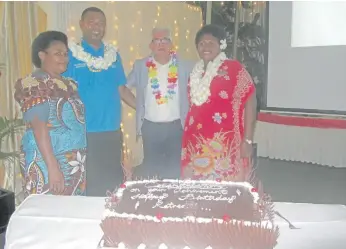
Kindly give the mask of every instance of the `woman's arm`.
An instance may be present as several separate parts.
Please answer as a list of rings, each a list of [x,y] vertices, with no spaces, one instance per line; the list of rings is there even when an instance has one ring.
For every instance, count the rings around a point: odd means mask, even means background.
[[[31,108],[26,112],[24,114],[24,120],[31,125],[38,148],[42,155],[43,159],[47,166],[48,170],[49,184],[50,190],[52,193],[59,194],[63,193],[65,188],[64,177],[60,169],[60,166],[54,155],[48,128],[47,125],[49,114],[49,104],[48,102],[40,104]]]
[[[253,151],[253,142],[255,130],[256,121],[257,117],[257,108],[256,89],[254,84],[252,78],[246,69],[240,64],[240,74],[239,78],[243,82],[240,82],[246,89],[245,93],[242,99],[242,108],[244,108],[244,135],[240,150],[241,156],[243,158],[251,158]]]
[[[254,134],[256,122],[257,111],[257,107],[256,90],[253,91],[253,92],[246,103],[245,102],[244,119],[244,137],[245,141],[247,140],[252,143],[252,142],[254,138]]]

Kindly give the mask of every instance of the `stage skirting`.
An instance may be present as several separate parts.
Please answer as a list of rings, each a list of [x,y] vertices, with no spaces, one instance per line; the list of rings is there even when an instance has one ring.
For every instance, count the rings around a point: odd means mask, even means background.
[[[96,249],[102,236],[102,231],[99,225],[100,223],[105,203],[104,198],[82,197],[46,196],[47,195],[37,196],[33,195],[25,200],[17,209],[11,218],[8,227],[6,235],[6,244],[5,249],[75,249],[79,248],[88,249]],[[338,249],[345,248],[346,240],[346,206],[338,205],[304,204],[287,203],[275,203],[275,209],[278,211],[299,229],[289,229],[288,223],[277,217],[276,222],[280,229],[280,235],[278,244],[274,249]]]
[[[304,162],[334,167],[346,167],[346,119],[313,118],[307,117],[285,116],[267,113],[260,113],[258,117],[255,139],[258,144],[257,156],[266,157],[273,159]]]

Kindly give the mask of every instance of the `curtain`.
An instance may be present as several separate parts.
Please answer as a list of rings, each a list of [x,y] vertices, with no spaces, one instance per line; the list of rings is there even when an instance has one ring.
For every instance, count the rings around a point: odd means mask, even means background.
[[[5,175],[5,170],[3,165],[0,161],[0,186],[1,188],[3,184],[3,180]],[[0,27],[2,26],[2,22],[3,20],[2,15],[3,17],[3,12],[4,2],[0,2]],[[1,56],[0,59],[0,87],[2,84],[1,76],[3,75],[3,70],[4,66],[2,62]],[[1,99],[1,89],[0,91],[0,115],[1,113],[2,106]],[[3,40],[0,40],[0,44],[2,44],[1,41]]]
[[[15,102],[13,97],[14,91],[14,84],[18,78],[23,77],[30,73],[34,69],[31,60],[31,45],[34,38],[41,32],[46,30],[47,17],[40,7],[33,2],[8,2],[1,2],[0,9],[0,26],[0,68],[1,72],[0,81],[0,116],[10,119],[17,117],[20,114],[19,107]],[[19,162],[10,163],[9,161],[0,162],[0,187],[16,192],[16,197],[20,198],[22,188],[19,167]],[[19,150],[20,142],[22,134],[19,134],[14,144],[8,142],[2,145],[2,149],[9,151]]]
[[[75,4],[79,3],[83,4],[83,2],[79,2],[59,1],[37,1],[36,4],[41,7],[46,14],[47,12],[47,21],[44,23],[46,24],[48,29],[50,30],[54,30],[58,31],[65,32],[67,31],[70,20],[70,16],[76,14],[71,9],[71,5],[75,5]]]

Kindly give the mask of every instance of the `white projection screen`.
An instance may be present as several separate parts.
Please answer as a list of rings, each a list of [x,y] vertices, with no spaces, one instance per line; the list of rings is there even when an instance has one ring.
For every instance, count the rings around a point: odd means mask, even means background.
[[[292,3],[292,30],[291,43],[292,47],[306,47],[329,46],[342,46],[346,45],[346,32],[343,32],[346,25],[346,2],[338,2],[328,1],[324,2],[322,1],[318,2],[312,1],[297,1]]]
[[[307,110],[315,112],[346,113],[346,2],[307,2],[270,2],[269,7],[268,71],[267,108],[294,109],[303,112]]]

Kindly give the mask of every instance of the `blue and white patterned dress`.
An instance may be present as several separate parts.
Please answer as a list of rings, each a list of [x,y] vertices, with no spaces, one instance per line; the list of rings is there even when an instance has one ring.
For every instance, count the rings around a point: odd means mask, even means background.
[[[85,177],[86,141],[86,133],[84,115],[84,107],[78,95],[76,83],[69,79],[64,78],[60,79],[55,79],[50,77],[45,73],[41,71],[37,71],[23,79],[18,80],[15,87],[15,99],[21,106],[22,111],[27,128],[22,139],[22,154],[21,167],[24,183],[23,185],[26,195],[35,194],[51,194],[49,187],[48,169],[39,149],[32,129],[30,123],[34,117],[38,117],[42,121],[46,122],[48,129],[54,155],[59,164],[65,180],[65,190],[63,195],[85,195],[86,182]]]

